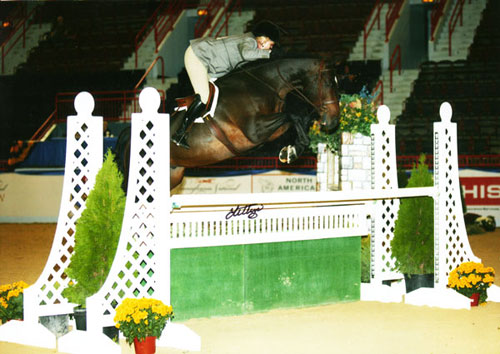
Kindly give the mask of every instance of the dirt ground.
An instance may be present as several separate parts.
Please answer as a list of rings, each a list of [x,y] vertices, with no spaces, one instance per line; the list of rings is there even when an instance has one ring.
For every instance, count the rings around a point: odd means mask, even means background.
[[[307,308],[276,310],[250,315],[195,319],[182,322],[201,336],[202,353],[236,353],[240,354],[275,353],[416,353],[456,354],[465,353],[500,354],[500,303],[491,303],[469,310],[449,310],[400,304],[390,304],[360,301],[351,303],[334,304]],[[0,274],[0,284],[23,280],[29,284],[35,282],[45,263],[51,247],[56,224],[0,224],[0,258],[2,266]],[[494,232],[470,236],[469,240],[475,255],[481,258],[484,264],[493,267],[500,273],[500,228]],[[0,342],[0,354],[53,353],[57,351]],[[158,348],[156,354],[183,353],[181,350]],[[134,353],[133,348],[122,342],[122,353]],[[500,286],[500,274],[494,282]]]

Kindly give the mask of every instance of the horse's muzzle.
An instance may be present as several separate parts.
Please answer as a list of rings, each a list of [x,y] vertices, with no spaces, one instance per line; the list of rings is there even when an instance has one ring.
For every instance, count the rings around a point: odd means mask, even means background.
[[[339,123],[339,108],[338,104],[329,104],[324,106],[323,107],[323,111],[321,115],[321,120],[320,122],[323,127],[328,131],[334,130],[338,125]]]
[[[337,116],[329,116],[327,112],[326,112],[322,115],[320,123],[326,130],[327,131],[331,131],[335,129],[338,126],[339,122],[339,117]]]

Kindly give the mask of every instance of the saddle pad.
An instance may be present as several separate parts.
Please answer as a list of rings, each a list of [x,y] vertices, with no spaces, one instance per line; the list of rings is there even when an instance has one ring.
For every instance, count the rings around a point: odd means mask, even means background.
[[[209,97],[210,107],[208,111],[206,111],[204,115],[195,119],[194,123],[204,123],[204,117],[209,116],[213,117],[218,102],[219,90],[215,84],[216,78],[212,78],[209,83],[211,87],[211,97]],[[188,97],[176,99],[178,106],[173,110],[178,111],[187,110],[188,105],[192,103],[193,99],[193,96]]]

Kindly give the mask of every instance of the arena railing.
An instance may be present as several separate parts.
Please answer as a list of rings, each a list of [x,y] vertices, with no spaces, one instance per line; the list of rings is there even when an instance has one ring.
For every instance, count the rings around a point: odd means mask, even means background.
[[[212,23],[217,15],[225,5],[223,0],[211,0],[206,6],[199,9],[199,11],[203,11],[203,14],[199,16],[194,28],[194,37],[197,38],[203,37],[208,28],[210,28]]]
[[[430,31],[431,33],[430,40],[433,41],[435,40],[435,36],[441,20],[444,18],[444,9],[446,6],[448,2],[448,0],[439,0],[431,12],[430,18],[431,20],[431,27]]]
[[[240,0],[232,1],[234,0],[229,0],[229,1],[223,12],[216,22],[212,27],[212,28],[207,36],[214,37],[219,37],[223,29],[225,29],[225,35],[228,36],[228,26],[229,20],[233,14],[235,10],[238,10],[238,14],[241,15],[241,9],[242,5]],[[224,17],[224,21],[221,25],[220,22]],[[214,34],[215,29],[219,28],[217,32]]]
[[[136,112],[139,107],[138,102],[139,88],[134,90],[112,91],[92,91],[91,94],[95,99],[96,107],[94,111],[103,116],[106,121],[125,122],[130,122],[131,116],[131,112]],[[55,101],[55,109],[33,135],[30,141],[41,141],[53,127],[57,123],[65,123],[68,115],[74,114],[74,99],[79,92],[61,92],[56,94]],[[165,99],[166,95],[164,90],[158,90],[162,99],[161,111],[165,112]]]
[[[452,37],[458,20],[460,20],[460,26],[464,25],[463,24],[463,8],[465,1],[466,0],[458,0],[456,3],[449,21],[448,26],[448,39],[449,45],[448,52],[450,57],[452,54]]]
[[[375,87],[372,92],[372,96],[374,97],[373,101],[375,105],[376,106],[383,105],[384,103],[384,89],[383,80],[379,80],[375,86]]]
[[[145,42],[148,37],[154,32],[155,50],[157,53],[161,43],[166,36],[172,29],[177,19],[185,8],[187,8],[193,5],[191,1],[179,1],[181,0],[168,1],[162,0],[160,4],[151,16],[137,34],[134,41],[135,61],[135,68],[138,68],[138,56],[139,50]]]
[[[15,46],[22,40],[22,48],[25,48],[26,42],[26,34],[30,27],[34,25],[34,21],[31,21],[38,12],[39,7],[35,6],[25,17],[24,20],[20,21],[17,25],[12,31],[8,38],[5,40],[1,46],[1,73],[4,74],[5,72],[5,64],[6,58],[12,51]]]
[[[138,102],[140,90],[124,90],[120,91],[92,91],[90,92],[94,98],[95,104],[94,114],[103,116],[106,121],[130,122],[132,112],[136,112],[140,109]],[[53,123],[61,123],[66,121],[66,117],[74,113],[74,108],[73,104],[76,96],[79,92],[62,92],[56,94],[55,105],[55,115],[53,119]],[[160,109],[163,113],[165,110],[165,99],[166,95],[164,90],[157,90],[160,94],[162,104]]]
[[[163,85],[165,81],[164,66],[164,60],[162,56],[157,56],[159,57],[155,58],[148,68],[146,70],[144,74],[135,86],[133,90],[138,90],[141,85],[152,70],[158,62],[159,61],[161,61],[161,75],[162,83]]]
[[[386,14],[386,24],[385,29],[386,33],[386,37],[385,41],[388,42],[391,31],[396,22],[399,17],[400,13],[400,11],[405,1],[406,0],[394,0],[389,4],[389,8]]]
[[[397,66],[398,70],[398,74],[401,75],[401,47],[397,44],[391,56],[390,61],[389,72],[390,70],[390,92],[393,92],[393,73]]]
[[[377,28],[380,29],[380,13],[384,3],[380,0],[377,0],[369,15],[367,20],[364,25],[363,34],[363,56],[366,60],[367,49],[366,48],[367,40],[376,22],[377,24]]]
[[[459,168],[476,168],[497,169],[500,165],[500,154],[486,154],[484,155],[458,155],[458,162]],[[403,155],[401,156],[397,156],[397,164],[398,168],[412,169],[413,165],[417,163],[420,157],[419,155]],[[426,161],[429,166],[432,170],[434,161],[432,153],[431,154],[426,155]]]

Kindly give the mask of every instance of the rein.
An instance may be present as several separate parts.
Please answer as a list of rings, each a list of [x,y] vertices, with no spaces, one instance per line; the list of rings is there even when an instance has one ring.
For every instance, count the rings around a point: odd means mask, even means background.
[[[279,63],[277,63],[276,67],[279,76],[286,85],[290,90],[296,92],[300,98],[310,105],[316,110],[318,114],[321,114],[321,108],[316,105],[306,96],[303,93],[299,88],[292,83],[287,80],[282,74],[280,70]],[[254,79],[269,88],[273,92],[277,95],[280,100],[284,100],[279,96],[279,92],[275,88],[265,81],[250,72],[250,71],[243,67],[238,68]],[[329,70],[330,69],[324,69],[325,63],[322,59],[318,72],[319,76],[318,83],[318,91],[319,97],[322,97],[322,89],[321,85],[322,79],[322,72]],[[335,100],[322,101],[321,106],[336,103]]]
[[[279,76],[283,81],[291,90],[296,92],[304,101],[308,103],[316,110],[318,114],[321,114],[321,108],[317,106],[307,97],[303,94],[299,88],[291,83],[285,79],[281,72],[278,63],[277,65],[277,71]],[[322,79],[322,72],[328,69],[324,69],[324,60],[322,60],[318,72],[318,96],[322,98],[322,89],[321,85]],[[335,103],[335,100],[328,100],[323,102],[322,102],[321,106],[328,104],[332,104]]]

